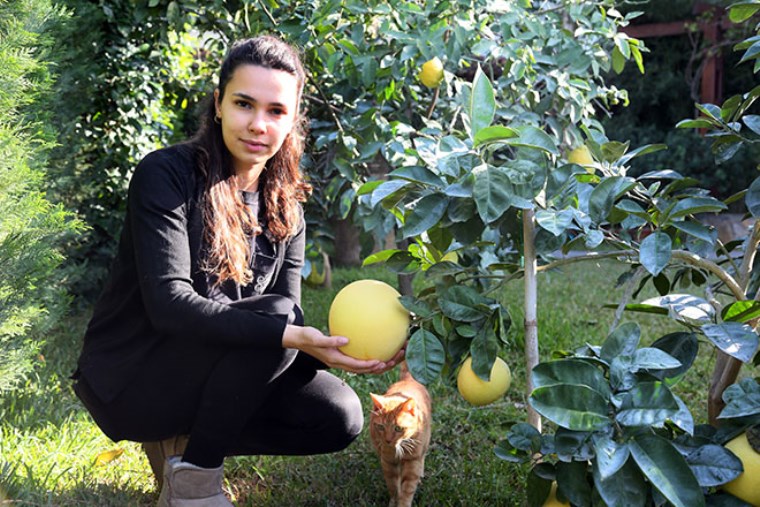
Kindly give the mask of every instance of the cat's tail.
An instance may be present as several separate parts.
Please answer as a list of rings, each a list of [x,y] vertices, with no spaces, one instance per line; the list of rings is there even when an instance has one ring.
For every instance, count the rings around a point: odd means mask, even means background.
[[[400,364],[400,376],[399,380],[403,380],[407,378],[413,378],[410,372],[409,371],[408,366],[406,360],[403,360]]]

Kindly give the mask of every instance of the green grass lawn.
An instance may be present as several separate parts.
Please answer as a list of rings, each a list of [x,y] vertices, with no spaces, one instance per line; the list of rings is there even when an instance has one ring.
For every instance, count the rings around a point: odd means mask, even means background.
[[[154,505],[158,497],[147,461],[137,443],[113,442],[101,434],[71,391],[68,376],[74,367],[87,315],[69,317],[49,338],[37,371],[20,390],[0,399],[0,505],[57,506],[125,506]],[[526,468],[498,460],[492,450],[511,421],[525,421],[525,371],[521,346],[522,286],[518,280],[508,287],[503,296],[515,322],[510,334],[514,344],[500,353],[513,370],[513,385],[504,400],[483,408],[472,408],[460,398],[454,386],[442,379],[430,386],[434,407],[433,440],[426,464],[426,473],[416,498],[416,506],[523,506]],[[385,506],[387,495],[379,466],[365,430],[357,441],[342,453],[305,457],[243,457],[226,460],[228,488],[241,506]],[[539,332],[543,358],[549,358],[552,350],[571,349],[584,343],[598,344],[608,333],[614,314],[601,305],[617,302],[623,292],[613,285],[623,266],[610,262],[570,265],[561,272],[541,274],[539,280]],[[355,278],[378,278],[394,284],[395,276],[379,268],[335,271],[333,290],[305,288],[303,300],[307,323],[326,330],[328,306],[338,289]],[[686,400],[699,423],[706,419],[706,392],[714,357],[713,348],[703,345],[697,363],[674,391]],[[342,375],[369,407],[369,392],[381,392],[396,379],[396,371],[379,376]],[[650,343],[666,332],[681,329],[663,317],[636,315],[635,319],[642,327],[642,343]],[[116,450],[124,451],[113,460],[96,464],[98,454]]]

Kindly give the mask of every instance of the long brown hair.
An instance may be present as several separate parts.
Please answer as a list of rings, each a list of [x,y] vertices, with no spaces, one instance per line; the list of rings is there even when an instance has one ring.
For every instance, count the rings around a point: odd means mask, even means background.
[[[252,282],[253,274],[249,262],[251,253],[250,236],[262,233],[262,228],[245,203],[233,177],[231,156],[224,143],[220,124],[215,122],[216,112],[212,95],[201,119],[199,130],[191,142],[196,148],[198,169],[205,181],[202,203],[204,226],[204,238],[207,249],[202,269],[217,276],[216,284],[230,279],[242,286]],[[312,188],[304,179],[299,169],[300,160],[303,153],[306,121],[299,106],[293,128],[276,154],[268,160],[259,180],[259,188],[263,195],[267,234],[274,241],[281,242],[295,234],[301,222],[300,202],[305,201]],[[254,65],[287,72],[297,77],[298,89],[297,104],[300,104],[305,78],[305,73],[297,51],[290,45],[273,36],[259,36],[239,41],[232,46],[222,64],[218,81],[219,99],[221,103],[227,85],[239,65]]]

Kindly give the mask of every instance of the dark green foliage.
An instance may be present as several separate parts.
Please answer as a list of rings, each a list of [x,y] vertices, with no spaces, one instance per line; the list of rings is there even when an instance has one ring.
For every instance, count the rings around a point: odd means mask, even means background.
[[[61,74],[55,89],[53,121],[61,127],[57,147],[51,155],[54,179],[51,192],[55,199],[78,211],[91,228],[88,232],[67,246],[70,266],[78,269],[72,288],[77,295],[93,298],[98,292],[116,247],[122,224],[128,182],[136,163],[148,152],[186,137],[194,130],[195,111],[209,86],[207,64],[200,49],[201,42],[187,34],[181,36],[167,33],[165,21],[149,8],[130,2],[117,1],[100,4],[76,0],[67,2],[73,16],[55,29],[54,36],[58,42],[54,56]]]
[[[724,397],[728,404],[720,416],[731,433],[706,426],[696,426],[686,404],[671,390],[692,363],[682,350],[697,347],[697,337],[690,333],[671,334],[648,347],[641,347],[639,325],[626,322],[610,334],[601,347],[587,345],[560,359],[540,363],[532,372],[534,390],[528,401],[557,428],[553,433],[542,434],[526,423],[515,424],[494,450],[505,461],[520,463],[530,462],[534,464],[528,484],[528,506],[543,504],[551,481],[556,481],[560,494],[576,505],[589,505],[591,497],[599,497],[608,505],[659,505],[656,499],[661,496],[674,505],[691,506],[706,505],[702,488],[714,488],[735,479],[743,471],[739,459],[721,445],[733,434],[756,422],[760,414],[760,386],[750,378],[726,390]]]
[[[627,68],[619,75],[610,77],[610,82],[628,91],[630,105],[620,105],[612,109],[613,116],[602,121],[610,138],[631,142],[633,146],[664,142],[669,150],[632,162],[630,175],[637,175],[656,169],[672,169],[686,176],[695,178],[716,197],[724,199],[743,189],[756,175],[760,146],[747,146],[728,162],[717,163],[709,145],[695,130],[677,130],[673,127],[682,119],[695,116],[694,102],[702,102],[699,95],[701,74],[709,45],[703,38],[695,23],[693,33],[676,36],[646,38],[645,42],[650,51],[646,59],[646,76],[642,76],[633,68]],[[738,65],[741,54],[733,51],[733,44],[743,39],[742,32],[747,27],[737,26],[725,32],[723,45],[718,48],[724,61],[723,94],[725,98],[750,90],[756,83],[750,65]],[[643,4],[622,5],[624,11],[640,11],[645,14],[635,20],[636,24],[669,22],[697,19],[699,15],[693,12],[695,3],[691,0],[652,0]],[[724,6],[732,2],[710,2]]]
[[[54,242],[65,233],[76,229],[79,225],[62,207],[51,204],[45,197],[44,169],[51,136],[39,122],[47,117],[47,89],[50,77],[43,61],[50,41],[41,36],[46,24],[57,15],[47,0],[11,1],[0,4],[0,123],[0,238],[0,392],[10,389],[32,368],[33,358],[41,343],[35,333],[54,320],[67,301],[57,286],[54,270],[63,259]]]

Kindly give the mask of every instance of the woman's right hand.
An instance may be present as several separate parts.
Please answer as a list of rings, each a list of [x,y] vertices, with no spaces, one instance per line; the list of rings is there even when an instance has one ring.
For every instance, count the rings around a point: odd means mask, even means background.
[[[304,326],[287,325],[282,339],[283,347],[298,349],[316,358],[331,368],[337,368],[354,373],[381,373],[394,366],[394,361],[385,362],[377,360],[361,360],[353,358],[340,351],[339,347],[346,345],[349,340],[342,336],[328,336],[314,327]]]

